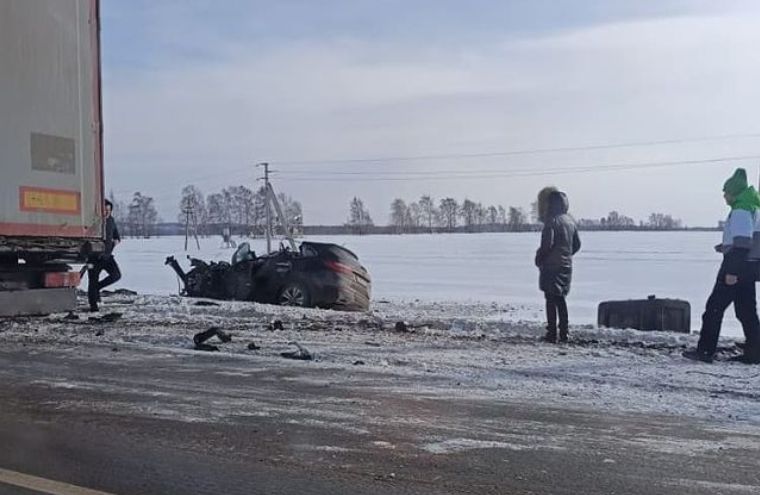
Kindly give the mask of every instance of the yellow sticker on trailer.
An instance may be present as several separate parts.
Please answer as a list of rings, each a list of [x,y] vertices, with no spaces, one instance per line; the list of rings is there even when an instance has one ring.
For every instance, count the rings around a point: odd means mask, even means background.
[[[44,212],[61,214],[78,215],[81,211],[81,197],[80,192],[21,186],[19,191],[20,195],[20,210],[25,211]]]

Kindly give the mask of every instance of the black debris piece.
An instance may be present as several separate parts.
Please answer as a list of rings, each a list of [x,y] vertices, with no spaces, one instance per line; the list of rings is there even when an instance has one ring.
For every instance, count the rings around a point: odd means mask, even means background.
[[[195,334],[193,338],[193,343],[197,346],[212,337],[216,335],[216,327],[213,327],[205,331]]]
[[[101,296],[107,297],[116,295],[129,296],[137,296],[138,292],[127,289],[120,288],[112,291],[108,290],[101,290]]]
[[[357,360],[353,362],[353,365],[363,365],[366,363],[362,360]]]
[[[217,327],[212,327],[207,330],[203,332],[198,333],[193,337],[193,341],[197,349],[200,344],[202,344],[211,338],[215,336],[223,343],[228,343],[232,341],[231,335],[227,334]]]
[[[248,350],[258,350],[262,348],[255,343],[256,342],[252,342],[247,345]]]
[[[88,318],[88,321],[95,323],[110,323],[120,320],[123,314],[116,312],[112,312],[99,316],[92,316]]]
[[[127,289],[116,289],[113,293],[120,295],[126,295],[135,296],[139,294],[135,291]]]
[[[114,322],[121,319],[122,315],[121,313],[116,312],[112,312],[104,315],[100,318],[105,322]]]
[[[104,335],[104,331],[102,329],[98,329],[100,330],[96,331],[95,336],[102,336]]]
[[[403,321],[397,321],[395,325],[395,330],[398,332],[403,333],[410,332],[411,330],[408,323]]]
[[[381,347],[381,344],[376,342],[370,341],[364,341],[365,345],[375,347]]]
[[[267,328],[271,331],[278,330],[284,330],[284,326],[282,321],[280,320],[272,320]]]
[[[219,347],[218,346],[202,343],[195,345],[195,350],[212,352],[219,351]]]
[[[294,345],[298,348],[296,351],[284,352],[281,353],[281,356],[285,358],[297,360],[305,360],[310,361],[314,359],[313,355],[306,349],[296,342],[292,342],[289,344]]]
[[[197,301],[193,304],[196,306],[220,306],[220,304],[210,301],[206,301],[200,300],[202,301]]]

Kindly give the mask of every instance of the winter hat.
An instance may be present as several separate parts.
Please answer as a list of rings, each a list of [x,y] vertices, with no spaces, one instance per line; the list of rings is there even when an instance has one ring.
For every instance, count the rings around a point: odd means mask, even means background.
[[[734,173],[724,184],[723,191],[734,197],[736,197],[748,188],[748,183],[745,169],[741,168],[737,168]]]

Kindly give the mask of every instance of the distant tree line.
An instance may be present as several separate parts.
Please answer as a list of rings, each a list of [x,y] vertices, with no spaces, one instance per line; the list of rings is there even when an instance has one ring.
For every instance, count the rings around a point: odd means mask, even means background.
[[[465,198],[461,203],[454,198],[446,197],[437,202],[429,195],[423,195],[419,200],[407,203],[401,198],[394,199],[390,206],[389,225],[393,227],[397,233],[412,232],[451,232],[461,230],[468,232],[501,231],[515,231],[526,230],[529,224],[527,216],[523,208],[511,206],[507,208],[501,205],[487,205]]]
[[[429,195],[423,195],[416,201],[409,202],[397,197],[391,202],[387,226],[377,226],[362,199],[356,196],[350,201],[347,221],[341,226],[322,226],[304,227],[302,204],[281,192],[277,197],[294,234],[315,233],[340,233],[362,234],[395,233],[488,232],[512,232],[541,230],[536,203],[531,203],[528,214],[522,207],[483,204],[466,198],[460,202],[452,196],[436,200]],[[111,192],[110,198],[114,204],[113,214],[122,236],[145,237],[182,231],[188,218],[197,224],[197,233],[202,236],[219,235],[227,227],[231,234],[245,236],[264,235],[266,222],[265,191],[263,187],[255,191],[243,186],[231,186],[205,196],[194,184],[182,188],[176,224],[161,224],[153,198],[136,191],[129,203],[116,200]],[[604,217],[596,219],[581,218],[576,220],[581,230],[678,230],[686,228],[681,220],[664,213],[651,213],[647,219],[638,221],[617,211],[611,211]],[[279,222],[272,207],[272,226],[279,231]]]
[[[428,195],[424,195],[417,201],[407,202],[400,198],[394,199],[390,205],[389,226],[392,232],[400,233],[447,232],[463,231],[471,232],[528,230],[530,225],[525,211],[518,207],[506,208],[500,205],[485,206],[466,198],[461,203],[454,198],[448,197],[437,201]],[[360,198],[354,196],[349,205],[349,215],[345,226],[349,232],[359,234],[388,229],[376,227],[368,210]]]
[[[193,185],[189,185],[182,188],[177,219],[180,224],[196,223],[199,236],[221,234],[226,227],[233,234],[244,236],[264,235],[266,231],[266,189],[262,187],[255,191],[243,186],[229,186],[218,192],[204,196],[200,189]],[[303,213],[301,203],[280,192],[277,197],[283,213],[293,233],[301,233],[303,225]],[[276,214],[274,205],[271,209],[272,226],[276,228],[280,227],[280,221]]]
[[[244,236],[264,235],[266,231],[266,214],[265,191],[263,187],[254,192],[244,186],[231,186],[205,196],[199,188],[189,184],[182,189],[177,214],[177,224],[169,230],[175,233],[189,221],[192,228],[197,227],[197,234],[201,236],[220,235],[226,227],[233,234]],[[154,198],[135,191],[131,203],[115,200],[113,193],[109,194],[114,205],[113,215],[122,236],[129,237],[151,237],[167,231],[159,227],[172,224],[159,224],[160,220],[156,208]],[[303,233],[303,215],[301,203],[294,200],[289,196],[282,193],[276,195],[292,233],[297,234]],[[280,223],[273,206],[271,212],[273,230],[282,232]]]
[[[454,198],[448,197],[435,201],[430,195],[424,195],[416,201],[408,202],[396,197],[390,204],[388,227],[375,226],[368,210],[360,198],[354,196],[349,205],[349,218],[345,225],[348,232],[357,234],[372,233],[502,232],[539,230],[541,226],[536,202],[530,204],[530,215],[522,207],[495,205],[484,205],[466,198],[461,203]],[[667,214],[659,213],[652,213],[647,220],[637,222],[632,218],[612,210],[607,216],[599,219],[578,219],[578,226],[584,230],[676,230],[684,228],[682,221]]]
[[[632,218],[621,214],[616,211],[611,211],[607,216],[599,219],[579,219],[577,223],[581,229],[586,230],[680,230],[685,228],[681,220],[674,218],[670,215],[661,213],[654,213],[650,214],[647,220],[637,222]]]

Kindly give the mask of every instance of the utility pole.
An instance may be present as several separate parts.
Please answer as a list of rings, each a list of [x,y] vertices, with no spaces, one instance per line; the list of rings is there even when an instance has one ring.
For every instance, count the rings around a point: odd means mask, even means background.
[[[191,204],[187,204],[183,209],[183,213],[185,214],[185,241],[184,248],[186,252],[188,248],[188,240],[192,226],[192,234],[195,239],[198,250],[200,250],[200,246],[198,237],[197,233],[198,229],[197,222],[197,218],[195,214],[193,206]]]
[[[269,164],[265,162],[256,165],[264,168],[264,175],[265,201],[266,225],[266,234],[267,254],[271,253],[271,209],[269,197],[269,192],[270,188],[269,183]]]

